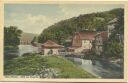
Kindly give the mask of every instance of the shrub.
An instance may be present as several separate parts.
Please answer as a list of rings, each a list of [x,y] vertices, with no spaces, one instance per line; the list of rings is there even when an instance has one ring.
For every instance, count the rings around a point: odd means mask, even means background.
[[[18,47],[16,46],[5,46],[4,49],[4,60],[10,60],[16,57],[18,57]]]

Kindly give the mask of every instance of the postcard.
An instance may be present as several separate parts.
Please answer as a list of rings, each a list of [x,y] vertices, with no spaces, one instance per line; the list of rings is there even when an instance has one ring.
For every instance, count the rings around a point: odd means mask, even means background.
[[[127,80],[127,49],[126,50],[127,44],[127,24],[128,10],[128,6],[127,2],[123,1],[111,2],[89,1],[91,2],[83,1],[73,1],[69,2],[67,1],[63,2],[51,1],[18,1],[3,1],[1,5],[1,30],[0,34],[2,35],[0,38],[2,42],[0,44],[1,52],[0,57],[1,61],[0,79],[2,81],[39,81],[70,82],[126,82]]]

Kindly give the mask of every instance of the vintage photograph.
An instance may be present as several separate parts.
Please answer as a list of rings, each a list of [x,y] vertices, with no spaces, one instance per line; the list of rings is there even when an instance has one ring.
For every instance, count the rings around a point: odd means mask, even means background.
[[[60,79],[64,78],[69,79],[73,78],[86,79],[124,79],[124,4],[18,4],[14,4],[5,3],[4,6],[4,63],[3,67],[4,69],[4,78],[12,78],[16,76],[20,76],[22,78],[26,77],[35,78],[42,78],[40,79],[49,78],[55,78]]]

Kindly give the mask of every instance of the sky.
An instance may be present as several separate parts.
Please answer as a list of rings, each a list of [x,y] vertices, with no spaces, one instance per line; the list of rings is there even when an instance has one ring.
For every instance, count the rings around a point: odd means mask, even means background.
[[[62,20],[68,19],[74,17],[76,17],[82,14],[85,14],[97,12],[108,11],[115,8],[123,8],[123,5],[119,4],[5,4],[4,7],[4,26],[16,26],[24,32],[39,34],[46,28],[47,28],[55,23],[56,23]]]

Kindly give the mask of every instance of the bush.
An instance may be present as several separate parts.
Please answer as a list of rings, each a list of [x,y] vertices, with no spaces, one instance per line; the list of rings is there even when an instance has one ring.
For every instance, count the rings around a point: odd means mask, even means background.
[[[22,55],[23,57],[28,56],[33,56],[35,54],[31,53],[25,53]]]
[[[18,47],[16,46],[5,46],[4,49],[4,60],[10,60],[14,58],[18,57]]]
[[[13,46],[9,45],[10,46],[4,46],[4,50],[11,50],[9,49],[17,50],[19,48],[17,46]]]
[[[43,71],[46,67],[47,69],[47,64],[45,63],[46,61],[47,60],[42,57],[38,56],[31,55],[33,56],[27,56],[23,57],[23,56],[15,58],[6,62],[4,66],[4,75],[36,75],[39,73],[37,72]]]

